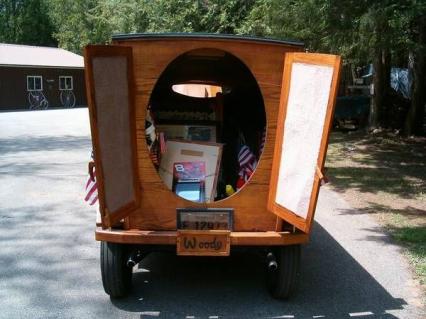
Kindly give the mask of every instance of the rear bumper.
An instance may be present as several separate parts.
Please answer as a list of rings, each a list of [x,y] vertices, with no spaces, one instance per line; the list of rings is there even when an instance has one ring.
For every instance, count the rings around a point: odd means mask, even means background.
[[[176,245],[177,231],[153,231],[104,229],[97,227],[95,233],[96,240],[103,241],[126,244],[155,245]],[[279,232],[270,231],[266,232],[230,232],[231,246],[279,246],[301,244],[309,242],[309,237],[307,234],[301,233]]]

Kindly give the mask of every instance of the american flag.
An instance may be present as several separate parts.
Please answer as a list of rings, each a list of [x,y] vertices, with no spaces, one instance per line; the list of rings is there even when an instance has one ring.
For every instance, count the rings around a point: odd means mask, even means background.
[[[93,152],[91,154],[92,160],[89,164],[89,175],[86,184],[85,188],[86,194],[84,200],[90,204],[88,205],[93,205],[97,202],[98,198],[98,192],[97,185],[96,181],[95,168],[93,160]],[[91,168],[93,168],[92,172],[94,173],[92,175],[91,173]]]
[[[240,150],[238,155],[239,167],[240,165],[239,176],[245,181],[243,182],[247,182],[250,177],[253,173],[256,167],[257,163],[256,157],[254,155],[250,150],[248,146],[244,145],[243,145]]]
[[[266,127],[265,127],[262,134],[260,143],[259,152],[258,159],[262,153],[263,152],[266,139]]]
[[[159,142],[156,140],[155,140],[150,147],[149,152],[149,156],[151,160],[156,167],[158,167],[160,163],[160,159],[161,155],[159,151]]]
[[[159,134],[159,138],[157,139],[159,139],[160,147],[160,153],[163,154],[167,151],[166,144],[166,140],[164,132],[160,132]]]

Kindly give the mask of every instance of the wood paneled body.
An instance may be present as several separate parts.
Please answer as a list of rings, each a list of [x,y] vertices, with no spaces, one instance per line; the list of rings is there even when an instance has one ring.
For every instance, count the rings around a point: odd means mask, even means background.
[[[267,210],[269,187],[277,124],[277,119],[280,99],[283,69],[283,59],[286,52],[302,51],[302,47],[287,45],[238,40],[212,39],[159,39],[114,40],[113,44],[131,47],[133,51],[133,60],[135,83],[135,105],[137,148],[138,163],[140,186],[140,209],[131,213],[126,221],[126,228],[130,229],[151,230],[176,230],[176,208],[195,207],[215,207],[222,208],[230,207],[234,209],[234,231],[276,231],[277,217]],[[175,58],[189,51],[204,48],[213,48],[222,50],[232,54],[243,62],[250,70],[256,79],[261,91],[264,101],[267,123],[267,130],[265,147],[255,172],[248,183],[238,192],[230,197],[220,201],[200,204],[188,201],[179,197],[170,191],[163,182],[154,167],[149,156],[145,136],[145,118],[150,97],[157,80],[164,70]]]

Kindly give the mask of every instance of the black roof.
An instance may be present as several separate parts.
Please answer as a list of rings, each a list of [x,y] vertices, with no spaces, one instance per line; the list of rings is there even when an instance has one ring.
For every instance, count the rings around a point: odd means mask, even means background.
[[[132,33],[130,34],[116,34],[112,36],[112,40],[122,40],[145,39],[186,38],[209,39],[220,39],[231,40],[250,41],[284,45],[300,46],[304,47],[304,43],[296,40],[285,39],[285,40],[269,38],[251,36],[235,35],[227,34],[205,33]]]

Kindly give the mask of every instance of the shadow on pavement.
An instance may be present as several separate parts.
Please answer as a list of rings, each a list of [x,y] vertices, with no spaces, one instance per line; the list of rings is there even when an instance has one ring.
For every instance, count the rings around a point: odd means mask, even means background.
[[[336,147],[335,152],[329,160],[337,163],[328,163],[328,175],[335,191],[344,192],[349,188],[356,189],[360,192],[377,194],[379,191],[397,195],[405,199],[412,199],[416,197],[420,190],[426,188],[426,167],[424,159],[426,154],[426,139],[422,137],[414,138],[404,138],[387,133],[375,134],[367,134],[359,132],[350,135],[346,134],[332,133],[330,141],[330,148]]]
[[[298,293],[288,301],[279,301],[270,297],[265,286],[265,275],[263,263],[256,255],[250,253],[236,254],[229,258],[191,258],[177,257],[172,254],[160,253],[151,254],[141,263],[141,268],[134,273],[133,282],[135,288],[130,296],[124,299],[113,299],[113,304],[122,310],[140,313],[141,318],[169,318],[173,317],[186,318],[348,318],[353,316],[371,318],[397,318],[386,311],[401,309],[406,303],[403,299],[394,298],[317,223],[313,233],[311,243],[304,247],[302,258],[301,280]]]
[[[0,137],[0,153],[4,155],[9,154],[14,155],[15,153],[26,152],[56,151],[63,151],[85,149],[91,148],[91,141],[89,137],[83,136],[21,136],[2,139]]]

